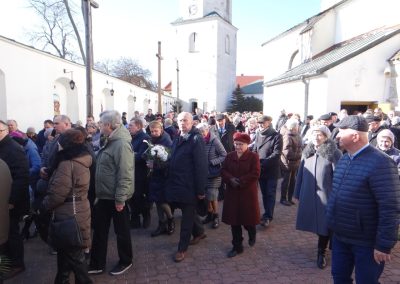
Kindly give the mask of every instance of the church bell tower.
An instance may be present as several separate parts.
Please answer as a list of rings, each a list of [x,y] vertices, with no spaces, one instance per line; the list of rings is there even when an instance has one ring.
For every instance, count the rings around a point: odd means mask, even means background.
[[[175,54],[177,62],[177,76],[173,82],[173,93],[178,96],[184,111],[194,112],[196,108],[203,112],[216,110],[225,111],[229,100],[235,87],[236,73],[237,28],[232,25],[232,0],[180,0],[180,18],[172,23],[175,33]]]

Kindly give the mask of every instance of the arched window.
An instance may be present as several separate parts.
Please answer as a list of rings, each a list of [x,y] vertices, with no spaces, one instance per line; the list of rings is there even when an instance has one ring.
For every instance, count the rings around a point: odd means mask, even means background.
[[[292,68],[293,62],[296,56],[299,52],[299,50],[296,50],[291,56],[288,67],[288,71],[289,70]]]
[[[193,32],[189,37],[189,52],[193,53],[194,52],[198,52],[198,34],[195,32]]]
[[[225,52],[226,54],[230,54],[230,39],[229,35],[226,35],[225,40]]]

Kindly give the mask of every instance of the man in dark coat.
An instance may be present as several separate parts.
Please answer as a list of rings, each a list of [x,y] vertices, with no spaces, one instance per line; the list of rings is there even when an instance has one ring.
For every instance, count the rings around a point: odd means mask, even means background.
[[[226,119],[224,114],[217,114],[216,117],[216,121],[217,121],[216,125],[212,126],[210,130],[214,135],[220,139],[227,153],[228,153],[234,150],[233,141],[233,136],[236,131],[235,127],[233,124],[229,123],[226,122]]]
[[[24,253],[23,240],[19,228],[19,222],[22,217],[29,212],[29,164],[23,148],[8,135],[8,131],[7,123],[0,120],[0,157],[9,167],[13,181],[12,184],[11,194],[9,200],[9,212],[10,222],[8,242],[7,241],[6,250],[7,255],[11,260],[11,269],[1,277],[4,279],[10,278],[25,270],[24,261]]]
[[[149,203],[147,199],[148,191],[147,168],[145,159],[143,157],[143,153],[148,149],[148,144],[143,141],[150,141],[150,136],[143,131],[143,121],[139,118],[134,118],[130,121],[128,129],[132,137],[132,148],[134,152],[135,166],[135,190],[133,195],[129,202],[131,207],[131,217],[130,222],[131,228],[140,228],[142,224],[144,228],[148,228],[151,222],[150,213],[151,203]],[[141,224],[140,215],[144,218]]]
[[[177,262],[184,260],[189,244],[196,244],[202,239],[206,237],[203,226],[199,217],[196,213],[196,205],[199,199],[204,199],[208,172],[208,161],[205,152],[205,143],[201,134],[193,125],[192,115],[187,112],[183,112],[178,115],[178,123],[180,131],[180,137],[174,140],[172,147],[171,156],[169,162],[169,167],[168,176],[165,187],[166,199],[171,203],[174,208],[180,208],[182,212],[180,239],[177,252],[173,259]],[[191,234],[193,237],[192,241],[190,241]]]
[[[390,253],[397,241],[398,226],[400,207],[400,184],[397,166],[391,158],[368,143],[368,123],[364,117],[351,115],[345,118],[338,124],[340,144],[347,152],[338,162],[334,171],[332,191],[328,201],[327,212],[328,226],[333,232],[332,269],[332,275],[335,283],[353,283],[352,274],[355,267],[356,283],[378,283],[386,262],[390,261],[391,257]]]
[[[44,133],[47,130],[45,129],[52,128],[53,126],[53,121],[51,120],[45,120],[43,124],[44,124],[44,128],[41,130],[39,132],[37,136],[36,142],[35,142],[38,148],[39,154],[41,154],[44,146],[45,144],[47,139],[45,138]]]
[[[282,151],[283,143],[282,136],[272,128],[272,117],[264,115],[258,119],[260,131],[256,135],[253,151],[258,153],[260,159],[261,171],[259,182],[262,194],[264,213],[261,219],[261,225],[268,226],[273,217],[275,204],[277,183],[280,176],[280,158]]]

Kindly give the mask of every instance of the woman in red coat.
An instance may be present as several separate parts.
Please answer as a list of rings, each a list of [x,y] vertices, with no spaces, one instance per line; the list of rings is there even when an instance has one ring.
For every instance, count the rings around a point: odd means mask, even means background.
[[[250,246],[254,246],[256,239],[256,226],[259,222],[260,218],[260,213],[258,197],[258,191],[257,184],[260,173],[260,164],[258,154],[251,152],[248,148],[250,141],[249,135],[242,133],[235,133],[233,138],[234,142],[235,151],[228,154],[223,164],[222,171],[222,179],[227,184],[222,216],[222,221],[231,226],[233,249],[228,253],[228,257],[233,257],[243,252],[243,246],[242,225],[248,232],[249,238],[248,242]]]

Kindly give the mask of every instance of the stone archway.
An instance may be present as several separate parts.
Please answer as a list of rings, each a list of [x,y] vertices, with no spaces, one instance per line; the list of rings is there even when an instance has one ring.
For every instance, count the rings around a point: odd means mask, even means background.
[[[7,98],[5,82],[5,74],[0,68],[0,119],[4,120],[4,122],[7,118]]]
[[[78,90],[78,86],[76,86],[72,90],[69,84],[70,80],[71,79],[63,77],[57,79],[54,84],[53,101],[54,115],[61,114],[66,114],[71,120],[74,124],[79,118],[79,113]]]
[[[102,90],[103,96],[102,102],[103,110],[101,111],[110,110],[114,110],[114,96],[111,95],[111,89],[107,88],[106,88]]]
[[[133,96],[131,95],[129,95],[127,99],[127,105],[128,107],[127,112],[128,120],[129,120],[134,116],[135,106],[135,100]]]

